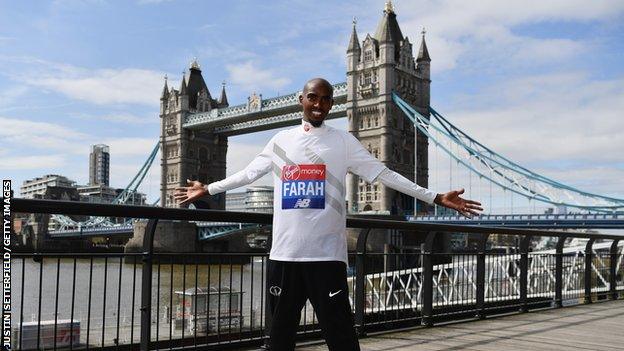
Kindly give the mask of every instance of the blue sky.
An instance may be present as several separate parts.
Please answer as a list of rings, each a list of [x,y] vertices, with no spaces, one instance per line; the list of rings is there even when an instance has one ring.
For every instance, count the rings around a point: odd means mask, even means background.
[[[89,144],[104,143],[111,145],[112,186],[125,187],[157,141],[159,131],[158,100],[165,73],[176,86],[192,58],[197,56],[212,94],[216,95],[225,79],[230,104],[242,103],[254,91],[268,97],[297,91],[309,77],[322,76],[336,83],[345,81],[345,53],[354,15],[360,39],[373,32],[382,14],[384,1],[241,1],[219,2],[181,0],[103,1],[0,1],[0,164],[1,177],[13,179],[17,189],[23,180],[51,173],[61,173],[82,184],[87,182]],[[582,189],[624,198],[624,3],[620,1],[506,1],[399,1],[394,2],[402,32],[418,45],[422,26],[427,27],[427,41],[432,59],[432,105],[461,128],[495,150],[536,171]],[[244,166],[275,131],[231,138],[228,159],[228,174]],[[157,199],[159,172],[156,166],[142,188],[152,200]],[[344,127],[344,120],[332,123]]]

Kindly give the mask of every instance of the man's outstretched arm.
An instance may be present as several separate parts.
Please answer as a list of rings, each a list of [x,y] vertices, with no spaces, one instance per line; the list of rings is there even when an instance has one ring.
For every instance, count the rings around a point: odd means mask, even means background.
[[[470,217],[473,215],[479,215],[479,211],[483,210],[480,203],[476,201],[464,199],[458,195],[464,194],[464,189],[456,190],[442,194],[438,194],[428,189],[421,187],[399,174],[387,168],[385,168],[377,178],[381,183],[393,189],[431,204],[435,204],[456,210],[465,216]]]
[[[376,179],[386,186],[431,204],[435,204],[453,209],[468,217],[479,214],[478,211],[482,211],[481,204],[476,201],[461,198],[459,195],[463,194],[464,190],[462,189],[452,191],[442,194],[435,193],[414,183],[397,173],[389,169],[377,159],[370,154],[354,136],[348,133],[345,137],[348,154],[347,162],[349,171],[361,177],[368,182],[372,182]]]
[[[206,195],[214,195],[249,184],[260,178],[271,170],[272,164],[271,153],[272,151],[273,139],[265,147],[263,151],[254,158],[251,163],[242,170],[222,180],[206,185],[198,181],[187,179],[187,186],[175,188],[174,199],[182,205],[194,202]]]

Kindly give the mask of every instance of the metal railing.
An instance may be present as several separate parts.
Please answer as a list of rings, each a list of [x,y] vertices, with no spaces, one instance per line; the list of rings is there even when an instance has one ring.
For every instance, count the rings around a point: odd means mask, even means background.
[[[13,255],[13,273],[20,283],[14,299],[19,305],[16,332],[18,349],[42,349],[45,343],[51,348],[88,349],[161,349],[168,348],[189,349],[210,346],[216,349],[260,345],[266,341],[272,317],[266,307],[266,281],[267,253],[198,253],[186,254],[159,252],[153,248],[158,220],[270,224],[273,217],[268,214],[96,204],[42,200],[13,199],[13,212],[143,218],[148,220],[141,252],[109,254],[35,253]],[[347,227],[360,229],[355,252],[348,256],[354,270],[348,279],[356,329],[361,336],[369,332],[421,325],[430,326],[444,321],[549,307],[624,297],[624,264],[620,236],[536,230],[408,222],[348,217]],[[460,253],[446,252],[443,247],[446,233],[467,233],[478,237],[476,250]],[[487,251],[488,236],[502,234],[518,237],[518,250],[510,253]],[[302,314],[299,338],[320,337],[319,328],[312,306],[307,303]],[[556,249],[535,253],[530,250],[532,239],[541,236],[558,237]],[[397,249],[381,251],[370,251],[369,237],[377,239],[381,235]],[[584,251],[564,247],[570,238],[588,238]],[[405,242],[420,238],[421,246]],[[610,244],[593,244],[601,240],[611,240]]]

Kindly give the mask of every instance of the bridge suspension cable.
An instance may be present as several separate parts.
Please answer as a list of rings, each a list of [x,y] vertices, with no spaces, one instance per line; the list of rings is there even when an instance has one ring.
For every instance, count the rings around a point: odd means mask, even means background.
[[[424,117],[397,94],[393,93],[392,98],[395,103],[419,130],[454,160],[465,167],[471,172],[490,181],[505,190],[520,195],[528,200],[541,202],[557,206],[565,206],[586,211],[605,212],[618,212],[624,210],[624,199],[619,199],[586,192],[554,180],[532,171],[504,157],[480,143],[458,128],[432,108],[430,108],[431,118]],[[513,196],[511,202],[513,208]]]
[[[138,188],[142,183],[146,176],[158,153],[160,146],[158,142],[150,153],[148,157],[137,173],[126,187],[117,196],[111,203],[114,204],[126,204],[129,200],[134,198]],[[71,227],[78,227],[85,228],[99,226],[112,226],[113,224],[107,217],[91,217],[85,221],[82,222],[76,221],[69,217],[64,215],[52,215],[50,219],[57,221],[61,226],[60,230],[65,230]]]

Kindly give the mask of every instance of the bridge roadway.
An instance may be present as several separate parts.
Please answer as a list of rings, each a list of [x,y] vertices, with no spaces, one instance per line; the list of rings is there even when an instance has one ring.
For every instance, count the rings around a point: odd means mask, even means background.
[[[415,329],[399,332],[376,334],[360,339],[361,349],[365,351],[400,350],[488,350],[496,351],[505,350],[624,350],[624,334],[621,329],[624,324],[624,301],[620,300],[563,308],[540,311],[489,318],[485,320],[442,324],[429,328],[420,327]],[[296,348],[300,351],[315,351],[328,350],[324,344],[307,344]]]
[[[525,227],[545,229],[581,229],[585,228],[602,229],[624,229],[624,214],[502,214],[500,215],[482,215],[471,218],[467,218],[462,216],[431,216],[407,217],[407,221],[428,222],[443,224],[464,225],[499,226],[520,228]]]
[[[407,217],[408,221],[441,223],[439,224],[452,224],[513,227],[520,228],[524,227],[546,229],[582,229],[586,228],[599,229],[624,229],[624,214],[519,214],[515,215],[483,215],[472,218],[468,218],[460,216],[431,216]],[[51,237],[58,238],[63,238],[95,236],[126,236],[134,234],[132,224],[126,224],[109,227],[102,227],[86,228],[50,232]],[[234,233],[236,229],[241,229],[249,227],[249,225],[227,222],[198,222],[200,230],[199,236],[200,240],[211,239]]]
[[[290,94],[262,100],[255,107],[250,104],[243,104],[221,109],[215,109],[208,112],[193,113],[186,116],[183,125],[183,129],[213,129],[216,134],[235,135],[295,125],[301,121],[302,113],[298,98],[299,94],[295,92]],[[344,82],[333,85],[334,91],[334,105],[326,119],[346,117],[347,84]]]

